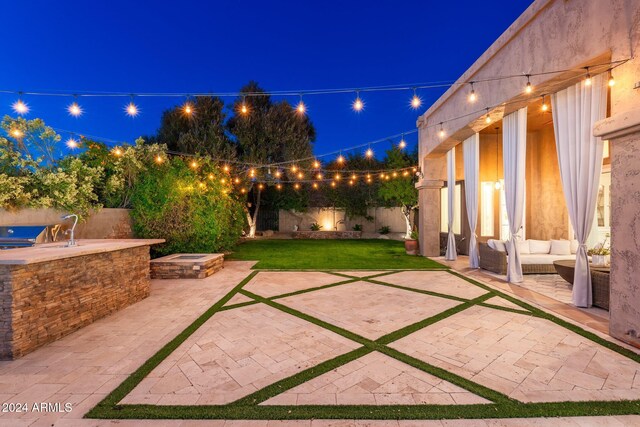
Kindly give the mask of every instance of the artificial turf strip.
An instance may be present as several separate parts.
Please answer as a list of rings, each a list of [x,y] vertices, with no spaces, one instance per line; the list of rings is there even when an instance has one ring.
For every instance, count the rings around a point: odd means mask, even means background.
[[[256,405],[310,380],[355,360],[374,351],[364,346],[304,370],[292,376],[280,380],[236,401],[231,403],[231,405]]]
[[[419,293],[441,298],[453,300],[461,302],[465,302],[469,301],[468,299],[451,295],[420,289],[404,286],[376,280],[368,279],[364,279],[362,280],[370,283],[399,289],[407,291]]]
[[[509,307],[502,306],[496,305],[489,303],[484,302],[477,304],[477,305],[488,308],[510,312],[527,316],[535,316],[534,314],[529,311],[522,310]]]
[[[285,270],[292,269],[299,270],[303,269],[322,270],[375,270],[445,268],[442,264],[427,258],[407,255],[404,248],[404,243],[400,241],[373,239],[329,240],[316,240],[295,239],[291,240],[258,240],[245,242],[237,246],[234,252],[226,256],[226,259],[259,261],[253,269],[276,269]]]
[[[251,273],[230,291],[201,315],[193,322],[146,361],[133,373],[128,377],[113,391],[86,415],[89,417],[91,413],[99,407],[104,406],[114,406],[126,396],[130,392],[156,367],[217,312],[247,283],[259,272],[253,272]]]

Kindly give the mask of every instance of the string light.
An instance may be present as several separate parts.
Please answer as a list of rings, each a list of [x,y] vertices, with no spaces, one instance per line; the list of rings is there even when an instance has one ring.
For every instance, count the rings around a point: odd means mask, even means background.
[[[351,180],[353,181],[357,180],[357,176],[355,173],[351,175]]]
[[[403,176],[409,176],[409,172],[405,170],[403,173]]]
[[[255,169],[251,168],[249,171],[250,178],[251,177],[255,177],[256,173]]]
[[[413,91],[413,96],[410,103],[412,108],[414,109],[418,109],[421,105],[422,103],[422,99],[418,96],[416,92],[416,88],[414,88]]]
[[[224,165],[223,168],[224,172],[228,172],[227,173],[230,171],[230,167],[228,165]]]
[[[585,67],[586,71],[585,85],[587,86],[591,86],[592,82],[591,76],[589,71],[589,67]]]
[[[352,186],[354,185],[354,181],[353,180],[349,180],[349,185]]]
[[[489,114],[489,108],[486,108],[486,113],[487,111],[485,121],[486,124],[490,124],[492,120],[491,119],[491,118]]]
[[[528,74],[526,75],[527,79],[527,82],[525,88],[525,93],[529,94],[532,93],[533,89],[533,88],[530,81],[530,75]]]
[[[321,180],[323,179],[323,175],[322,173],[318,173],[316,176],[316,179]]]
[[[247,105],[246,102],[246,98],[243,94],[242,103],[240,108],[240,112],[244,115],[246,115],[247,114],[249,110]]]
[[[545,100],[545,95],[542,95],[542,102],[541,109],[544,113],[545,112],[548,110],[548,106]]]
[[[190,165],[191,168],[196,169],[198,166],[198,164],[195,160],[191,162]]]
[[[83,111],[83,110],[80,106],[77,101],[77,95],[73,97],[76,99],[73,103],[68,106],[67,110],[70,115],[74,117],[78,117],[82,115]]]
[[[301,187],[299,183],[295,183],[294,185],[294,189],[297,190],[301,188],[299,187]]]
[[[297,175],[298,179],[303,179],[304,177],[303,173],[301,172],[300,171]]]
[[[295,165],[294,164],[291,168],[291,170],[294,174],[295,173],[298,171],[298,167]]]
[[[238,184],[241,182],[240,178],[238,178],[236,177],[234,181],[237,185]]]
[[[300,94],[300,99],[298,104],[297,105],[296,109],[299,114],[304,115],[306,111],[306,107],[302,99],[302,94]]]
[[[116,147],[113,151],[113,154],[117,157],[121,157],[123,154],[123,152],[120,147]]]
[[[398,145],[398,146],[400,149],[404,149],[406,147],[406,143],[404,139],[404,132],[401,137],[401,139]]]
[[[613,76],[612,71],[613,70],[609,69],[609,76],[608,85],[609,87],[613,87],[615,84],[615,80]]]
[[[282,176],[282,172],[280,170],[276,170],[275,174],[274,174],[276,178],[280,178]]]
[[[23,136],[23,132],[19,129],[17,128],[15,128],[11,130],[10,133],[14,138],[20,138]]]
[[[471,90],[468,97],[469,102],[473,103],[477,100],[477,96],[474,89],[474,82],[470,82]]]
[[[356,91],[356,98],[353,103],[352,106],[353,110],[357,112],[359,112],[363,110],[364,108],[364,103],[360,97],[359,96],[359,91]]]
[[[243,188],[240,190],[242,194],[245,194],[246,193],[246,189],[244,188]]]
[[[332,181],[330,185],[331,185],[332,188],[335,188],[336,186],[336,182],[334,181]]]
[[[280,183],[276,184],[276,186],[277,190],[281,190],[282,188],[282,184],[278,184]]]
[[[318,160],[314,160],[313,164],[313,168],[315,169],[319,169],[321,166],[320,162]]]
[[[194,112],[195,109],[194,108],[193,104],[189,101],[188,100],[183,104],[182,109],[183,114],[187,116],[191,116]]]
[[[71,149],[75,149],[78,148],[79,144],[77,140],[75,138],[71,137],[67,140],[66,145],[67,147]]]
[[[341,179],[341,175],[338,173],[337,172],[334,176],[334,180],[336,181],[340,181]]]
[[[128,116],[132,117],[136,117],[139,113],[138,107],[136,105],[133,100],[133,96],[132,94],[130,102],[125,107],[125,111]]]
[[[398,176],[398,174],[395,170],[392,174],[392,175],[394,178]]]
[[[258,186],[259,189],[262,190],[265,188],[264,184],[260,183]]]
[[[440,138],[444,138],[446,134],[445,133],[444,129],[443,128],[443,122],[440,122],[440,127],[439,134]]]
[[[226,180],[225,178],[221,178],[220,181],[222,184],[226,184]]]
[[[158,164],[164,163],[162,162],[164,161],[162,156],[161,155],[157,155],[155,158],[155,162]]]
[[[208,177],[210,180],[214,180],[214,178],[215,178],[213,174],[209,174]]]
[[[28,106],[20,97],[17,101],[12,104],[12,108],[14,112],[20,115],[24,115],[28,113],[30,108]]]
[[[314,189],[318,189],[319,188],[318,184],[314,182],[312,185]]]
[[[368,158],[372,158],[374,154],[373,150],[370,148],[368,148],[365,153],[365,156]]]
[[[338,164],[342,165],[343,163],[344,165],[345,159],[341,153],[340,153],[336,160]]]

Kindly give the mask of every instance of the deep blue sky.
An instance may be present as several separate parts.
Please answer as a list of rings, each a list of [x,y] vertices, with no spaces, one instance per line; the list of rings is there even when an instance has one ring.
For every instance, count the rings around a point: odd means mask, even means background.
[[[0,71],[0,90],[160,92],[236,91],[249,80],[256,80],[267,90],[309,89],[374,86],[448,80],[455,80],[530,4],[532,0],[370,1],[313,2],[301,1],[162,1],[146,2],[127,0],[93,1],[23,1],[5,3],[0,34],[4,41]],[[359,115],[351,111],[352,94],[306,97],[305,102],[317,130],[316,153],[321,154],[415,128],[416,119],[445,89],[430,89],[419,92],[424,104],[417,112],[409,108],[410,92],[368,93],[361,95],[367,104]],[[162,110],[178,103],[177,99],[155,98],[136,99],[142,114],[133,120],[123,114],[123,107],[128,99],[80,99],[86,114],[77,119],[70,117],[65,110],[71,98],[25,97],[31,109],[28,118],[40,117],[53,127],[116,140],[133,141],[138,135],[156,132]],[[0,115],[12,114],[10,106],[16,99],[15,95],[0,94]],[[418,137],[414,134],[406,139],[413,147]],[[388,147],[379,145],[378,152]]]

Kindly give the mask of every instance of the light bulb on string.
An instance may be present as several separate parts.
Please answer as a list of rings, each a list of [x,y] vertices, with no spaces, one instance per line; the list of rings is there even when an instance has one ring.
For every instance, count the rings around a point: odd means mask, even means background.
[[[334,181],[332,181],[330,185],[331,185],[332,188],[335,188],[336,186],[336,182]]]
[[[227,173],[230,171],[230,166],[226,165],[223,166],[223,171]]]
[[[358,180],[357,179],[357,176],[354,172],[351,176],[351,180],[354,181]]]
[[[342,165],[343,163],[344,165],[345,159],[341,153],[340,153],[336,160],[338,164]]]
[[[323,175],[322,173],[318,173],[316,176],[316,179],[321,180],[323,179]]]
[[[160,155],[156,155],[155,157],[155,161],[158,165],[159,164],[163,163],[164,160],[162,156]]]
[[[608,85],[609,87],[613,87],[615,84],[615,80],[612,73],[612,71],[610,68],[609,72],[609,76]]]
[[[341,179],[341,175],[338,173],[337,172],[334,176],[334,180],[336,181],[340,181]]]
[[[585,67],[586,71],[585,85],[587,86],[591,86],[592,82],[592,79],[589,71],[589,67]]]
[[[548,111],[548,105],[545,100],[545,94],[544,96],[543,94],[542,99],[541,111],[544,112]]]
[[[20,115],[24,115],[28,113],[29,112],[29,108],[27,104],[21,99],[21,93],[19,93],[19,97],[17,101],[12,104],[12,108],[14,112]]]
[[[9,134],[15,138],[20,138],[25,135],[23,133],[20,129],[17,128],[15,128],[10,130]]]
[[[79,147],[79,143],[72,135],[66,142],[66,146],[70,149],[75,149]]]
[[[70,115],[77,118],[83,114],[83,110],[77,101],[77,95],[74,95],[74,102],[67,107],[67,110]]]
[[[274,175],[276,178],[280,178],[282,176],[282,172],[280,170],[276,170]]]
[[[188,96],[187,99],[183,105],[182,107],[182,111],[185,116],[190,117],[192,116],[195,110],[195,109],[192,103],[190,102]]]
[[[259,189],[262,190],[265,188],[264,184],[260,183],[258,186]]]
[[[255,178],[256,173],[255,169],[251,168],[249,171],[249,176],[253,178],[254,176]]]
[[[248,114],[249,110],[248,106],[246,103],[246,96],[243,95],[242,102],[240,108],[240,110],[241,114],[245,115]]]
[[[237,178],[237,176],[234,180],[235,183],[238,184],[241,182],[240,178]]]
[[[280,183],[276,184],[276,188],[277,190],[281,190],[282,188],[282,184],[278,184]]]
[[[134,102],[134,95],[131,95],[131,98],[129,103],[125,106],[125,110],[126,114],[130,117],[135,117],[139,114],[139,110],[137,106]]]
[[[320,167],[321,166],[319,161],[318,160],[314,160],[313,164],[313,168],[315,169],[319,169]]]
[[[299,183],[295,183],[294,185],[294,189],[297,190],[301,188],[300,184]]]
[[[410,104],[413,109],[417,109],[421,106],[422,102],[422,99],[418,96],[416,92],[416,88],[414,88],[413,91],[413,96],[411,100]]]
[[[474,89],[474,82],[470,82],[471,90],[469,94],[468,99],[470,103],[474,103],[477,99],[477,96]]]
[[[198,163],[194,160],[192,162],[191,160],[190,166],[191,168],[196,169],[198,167]]]
[[[399,149],[404,149],[406,146],[406,142],[404,138],[404,134],[402,134],[401,138],[398,144]]]
[[[395,170],[392,174],[392,175],[394,178],[398,176],[398,174]]]
[[[440,126],[439,135],[440,138],[444,138],[446,134],[443,128],[443,122],[440,122]]]
[[[364,108],[364,103],[360,97],[359,96],[359,91],[356,91],[356,99],[353,101],[352,106],[353,110],[357,112],[359,112],[363,110]]]
[[[209,174],[208,177],[210,180],[214,180],[214,178],[215,178],[213,174]]]
[[[117,157],[121,157],[123,154],[123,152],[121,148],[119,147],[115,147],[113,150],[113,154]]]
[[[369,158],[370,160],[374,155],[374,153],[372,149],[370,148],[368,148],[365,153],[365,157]]]
[[[297,178],[301,180],[302,179],[304,178],[304,174],[301,172],[300,171],[297,175]]]
[[[533,88],[530,81],[530,75],[527,74],[526,76],[527,78],[527,82],[525,88],[525,93],[530,94],[532,93],[533,89]]]
[[[405,170],[402,175],[406,177],[407,176],[409,176],[409,171]]]
[[[314,189],[318,189],[319,187],[318,183],[313,182],[315,183],[312,184],[312,186]]]
[[[298,167],[296,165],[292,165],[291,170],[294,174],[295,173],[298,171]]]
[[[306,112],[306,106],[303,101],[302,98],[302,94],[300,94],[300,98],[299,102],[296,107],[296,111],[301,115],[304,115]]]
[[[485,122],[486,124],[490,124],[492,120],[491,119],[489,112],[489,108],[486,108],[486,113]]]

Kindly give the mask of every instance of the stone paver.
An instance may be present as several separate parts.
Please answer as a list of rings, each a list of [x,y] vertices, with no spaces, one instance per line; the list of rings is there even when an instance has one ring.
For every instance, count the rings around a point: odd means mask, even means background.
[[[286,404],[293,405],[316,404],[348,405],[423,404],[441,404],[445,405],[490,403],[489,401],[450,383],[378,352],[373,352],[289,390],[264,402],[265,405],[279,405]]]
[[[461,303],[451,300],[366,282],[356,282],[280,299],[278,302],[370,339],[375,339],[401,328],[437,314]]]
[[[327,273],[321,272],[259,272],[243,289],[265,297],[270,297],[297,291],[327,285],[349,279]]]
[[[226,307],[240,303],[249,302],[249,301],[253,301],[253,299],[239,293],[238,293],[232,297],[224,306]]]
[[[405,271],[380,277],[378,280],[384,282],[422,290],[430,291],[462,298],[472,299],[487,293],[485,290],[451,274],[445,271],[431,271],[427,272],[421,271]]]
[[[443,368],[524,402],[533,402],[603,400],[624,400],[640,398],[640,382],[634,382],[634,378],[640,378],[640,364],[596,344],[550,321],[520,314],[476,306],[441,321],[391,344],[395,348],[426,362]]]
[[[523,311],[528,311],[528,310],[505,299],[498,296],[489,299],[485,301],[486,303],[494,305],[508,308],[517,309]]]
[[[206,279],[196,280],[152,280],[150,297],[99,320],[57,341],[47,345],[15,361],[0,361],[0,401],[31,404],[42,402],[73,403],[73,410],[68,413],[53,413],[47,414],[31,412],[24,414],[0,412],[0,425],[20,425],[19,420],[25,420],[25,426],[42,419],[44,424],[51,425],[55,419],[58,426],[66,418],[72,423],[93,407],[165,344],[183,330],[201,314],[226,294],[251,272],[252,262],[225,262],[225,269]]]
[[[143,380],[122,402],[126,404],[147,403],[162,405],[184,404],[195,405],[222,404],[232,402],[279,380],[359,347],[356,343],[332,332],[263,304],[257,304],[217,313],[211,318]]]

